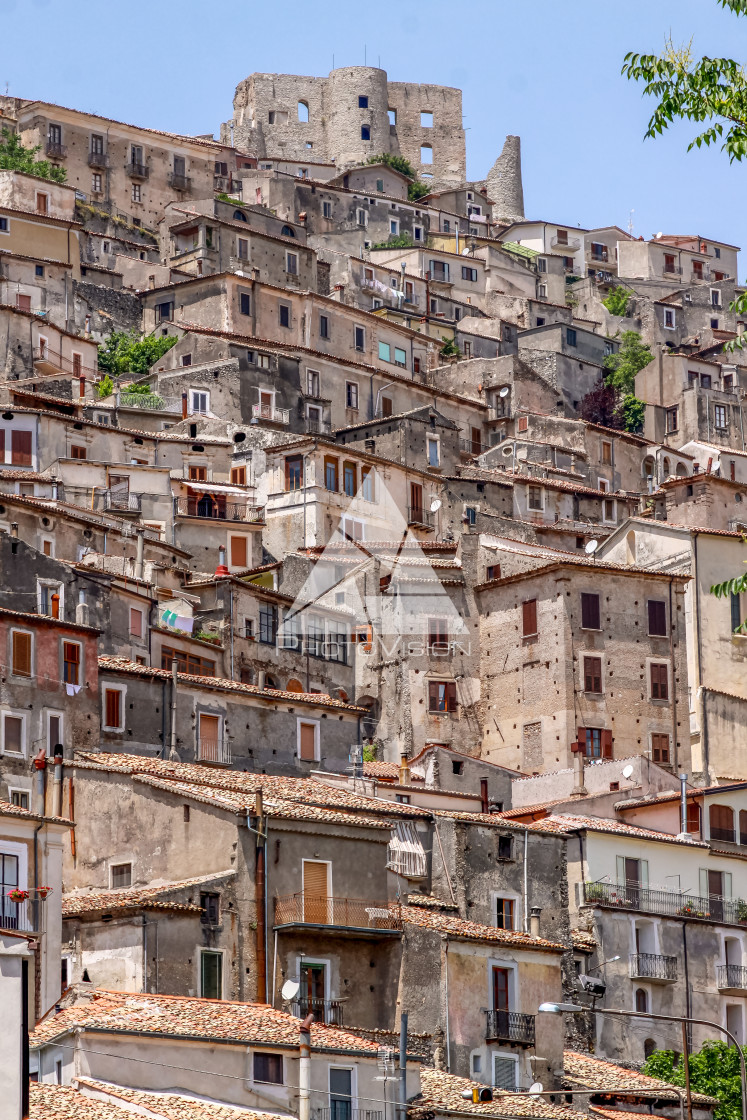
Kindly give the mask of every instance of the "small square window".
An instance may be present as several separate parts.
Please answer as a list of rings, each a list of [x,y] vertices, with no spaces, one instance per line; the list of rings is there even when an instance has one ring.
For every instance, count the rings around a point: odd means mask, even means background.
[[[289,305],[285,304],[279,304],[279,326],[286,328],[291,328],[291,309]]]
[[[128,863],[113,864],[110,867],[111,889],[117,889],[129,887],[132,885],[132,865],[129,861]]]
[[[433,128],[433,113],[428,111],[421,111],[420,116],[420,121],[421,127],[426,128]]]
[[[240,314],[249,316],[251,312],[250,299],[250,294],[242,292],[239,299],[240,307]]]
[[[44,265],[37,264],[35,267],[35,277],[44,277],[45,273]]]
[[[366,109],[369,107],[369,100],[368,96],[363,95],[359,95],[358,100],[358,107]]]
[[[361,139],[365,141],[370,141],[370,126],[364,124],[361,128]]]

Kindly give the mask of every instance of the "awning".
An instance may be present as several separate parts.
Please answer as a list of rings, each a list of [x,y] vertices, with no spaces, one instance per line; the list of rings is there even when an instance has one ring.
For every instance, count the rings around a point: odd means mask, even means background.
[[[232,494],[247,497],[247,491],[238,487],[230,485],[216,483],[200,482],[189,480],[179,480],[184,482],[190,489],[212,493]]]

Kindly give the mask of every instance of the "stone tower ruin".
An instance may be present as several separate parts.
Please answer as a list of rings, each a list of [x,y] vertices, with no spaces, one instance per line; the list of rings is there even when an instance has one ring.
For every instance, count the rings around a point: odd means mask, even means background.
[[[521,143],[519,135],[508,135],[506,139],[501,153],[488,174],[486,181],[486,190],[489,198],[494,206],[494,217],[500,221],[513,222],[525,218],[521,166]]]

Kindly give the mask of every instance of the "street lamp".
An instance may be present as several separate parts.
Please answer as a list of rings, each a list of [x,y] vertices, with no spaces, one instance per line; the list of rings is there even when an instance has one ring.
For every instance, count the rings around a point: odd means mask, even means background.
[[[556,1014],[567,1013],[584,1013],[588,1012],[621,1017],[634,1017],[673,1022],[680,1022],[682,1026],[684,1068],[686,1097],[689,1120],[692,1120],[692,1101],[690,1083],[686,1024],[702,1025],[715,1029],[728,1037],[736,1048],[740,1061],[741,1089],[741,1104],[742,1120],[747,1120],[747,1071],[743,1050],[735,1036],[723,1026],[708,1020],[655,1013],[636,1012],[627,1010],[606,1008],[586,1007],[570,1003],[557,1003],[547,1002],[540,1005],[539,1012]]]

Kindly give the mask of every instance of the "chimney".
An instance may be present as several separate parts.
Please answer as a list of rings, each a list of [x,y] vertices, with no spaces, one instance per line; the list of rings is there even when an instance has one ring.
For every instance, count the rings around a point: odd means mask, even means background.
[[[539,938],[541,936],[540,929],[540,922],[541,908],[535,906],[530,909],[530,935],[535,938]]]
[[[89,608],[86,600],[84,591],[80,590],[75,612],[75,620],[77,625],[89,625]]]
[[[46,751],[42,745],[34,759],[34,765],[36,772],[36,779],[33,803],[33,809],[36,814],[40,816],[44,816],[46,807],[45,803]]]
[[[399,784],[403,786],[409,786],[411,783],[411,776],[410,772],[409,761],[406,755],[402,754],[401,756],[399,772]]]
[[[12,538],[17,539],[18,537],[18,522],[12,522],[10,528],[10,534]]]
[[[374,454],[375,452],[375,439],[366,439],[364,442],[364,448],[367,453]]]
[[[487,777],[480,778],[480,788],[481,812],[487,814],[489,810],[488,781]]]
[[[586,796],[588,792],[584,784],[584,756],[580,743],[576,742],[570,745],[573,756],[573,763],[574,785],[570,796]]]
[[[186,419],[188,415],[188,396],[186,391],[182,391],[182,419]]]
[[[226,565],[226,547],[221,545],[219,548],[219,558],[218,565],[215,571],[215,577],[226,577],[230,574],[227,566]]]
[[[260,690],[264,690],[266,686],[265,684],[266,678],[266,674],[264,670],[259,670],[257,676],[257,686]]]

